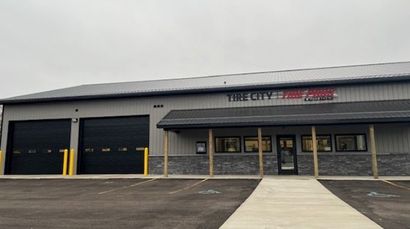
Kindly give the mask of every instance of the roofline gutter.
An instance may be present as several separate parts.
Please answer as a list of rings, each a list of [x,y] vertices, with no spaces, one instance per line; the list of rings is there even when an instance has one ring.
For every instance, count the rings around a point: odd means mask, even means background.
[[[299,87],[326,86],[361,84],[373,84],[387,82],[389,83],[406,81],[410,80],[410,74],[403,75],[397,75],[397,77],[388,77],[352,79],[346,79],[325,81],[309,82],[298,82],[278,84],[250,85],[226,87],[203,88],[197,89],[178,90],[160,91],[132,93],[116,94],[96,95],[76,96],[72,96],[53,98],[29,99],[8,99],[0,100],[0,104],[6,105],[7,104],[16,104],[39,103],[50,102],[73,101],[85,100],[106,99],[116,99],[121,98],[142,97],[159,96],[174,95],[199,94],[209,93],[228,92],[240,91],[255,90],[281,89]]]
[[[183,125],[173,124],[162,124],[158,123],[156,126],[158,129],[171,130],[201,129],[205,129],[214,128],[216,129],[221,128],[247,128],[258,127],[262,128],[267,127],[273,127],[296,126],[318,126],[341,125],[352,125],[375,124],[403,123],[406,123],[410,121],[410,117],[406,118],[383,118],[356,120],[346,120],[340,121],[342,120],[322,122],[318,122],[310,121],[312,122],[294,123],[266,123],[262,122],[258,123],[259,122],[253,123],[240,123],[218,124],[219,125],[211,124],[197,124],[187,125],[181,124]]]

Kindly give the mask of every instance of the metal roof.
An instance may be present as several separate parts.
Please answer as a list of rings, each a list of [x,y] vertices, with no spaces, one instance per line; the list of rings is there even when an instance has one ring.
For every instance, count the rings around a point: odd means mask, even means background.
[[[203,128],[232,127],[247,127],[303,125],[347,124],[368,123],[380,123],[410,121],[410,100],[396,100],[394,101],[377,101],[365,102],[343,103],[309,104],[311,105],[292,105],[261,107],[249,107],[229,108],[207,109],[183,110],[172,110],[157,124],[157,128],[170,129]]]
[[[304,86],[324,85],[354,83],[362,83],[386,81],[401,80],[410,80],[410,62],[398,62],[396,63],[388,63],[364,65],[334,67],[307,69],[261,72],[223,75],[177,79],[115,83],[83,85],[79,86],[25,95],[0,100],[0,104],[67,100],[71,100],[141,96],[197,93],[236,90],[245,90],[258,88]]]

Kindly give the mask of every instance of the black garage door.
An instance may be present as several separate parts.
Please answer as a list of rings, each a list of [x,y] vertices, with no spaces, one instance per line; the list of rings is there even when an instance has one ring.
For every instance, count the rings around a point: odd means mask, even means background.
[[[61,174],[63,161],[64,149],[69,149],[70,141],[70,134],[71,124],[70,120],[46,120],[42,121],[10,122],[9,127],[8,148],[7,152],[6,173],[9,174]]]
[[[82,119],[80,123],[80,139],[79,150],[80,156],[78,173],[83,174],[134,174],[143,173],[143,148],[149,145],[149,116],[137,116],[135,117],[124,117],[104,118]]]

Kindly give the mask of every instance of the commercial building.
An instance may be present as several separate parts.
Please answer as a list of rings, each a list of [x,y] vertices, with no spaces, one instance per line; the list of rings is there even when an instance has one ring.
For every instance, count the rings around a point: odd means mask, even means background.
[[[143,173],[143,148],[149,147],[149,173],[154,174],[285,174],[320,175],[410,175],[410,62],[393,63],[237,74],[181,79],[85,85],[4,99],[0,101],[3,106],[2,138],[1,145],[2,155],[1,174],[61,174],[64,149],[74,149],[74,173],[83,174]]]

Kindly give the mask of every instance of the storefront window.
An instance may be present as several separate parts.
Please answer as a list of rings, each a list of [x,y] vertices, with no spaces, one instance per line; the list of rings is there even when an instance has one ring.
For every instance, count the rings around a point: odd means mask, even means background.
[[[316,140],[317,138],[317,148],[318,152],[330,152],[332,151],[332,147],[331,136],[329,135],[317,135]],[[308,135],[310,136],[302,136],[302,151],[305,152],[313,152],[313,147],[312,136]]]
[[[337,146],[336,150],[339,151],[367,151],[366,135],[364,134],[350,134],[348,135],[336,135],[336,146]]]
[[[245,152],[258,152],[258,138],[256,137],[246,137],[244,138],[245,146]],[[263,152],[272,152],[272,145],[270,136],[263,136],[262,139],[262,148]]]
[[[215,140],[215,152],[218,153],[236,153],[241,152],[240,143],[240,137],[216,137]]]

